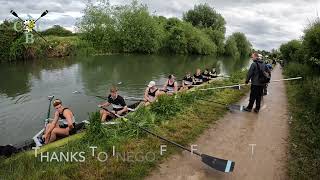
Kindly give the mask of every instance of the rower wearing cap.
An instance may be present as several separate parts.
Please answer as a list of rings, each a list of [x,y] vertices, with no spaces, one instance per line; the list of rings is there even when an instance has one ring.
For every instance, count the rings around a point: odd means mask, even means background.
[[[162,90],[165,92],[167,93],[165,94],[172,95],[178,91],[178,85],[176,81],[175,80],[175,76],[173,75],[169,75],[168,78],[167,82],[164,84],[166,85],[164,85]]]
[[[68,108],[62,105],[62,101],[60,99],[56,99],[53,101],[53,105],[56,111],[54,114],[54,117],[52,122],[47,124],[44,135],[43,136],[45,145],[46,144],[47,144],[54,141],[59,137],[64,137],[69,136],[69,135],[74,133],[75,121],[74,115],[72,111]],[[59,119],[61,119],[63,123],[59,124],[59,123]]]
[[[146,106],[155,101],[158,96],[162,94],[158,89],[156,86],[155,81],[150,81],[145,91],[144,96],[145,105],[144,103],[145,107]]]
[[[114,114],[121,116],[128,112],[128,108],[122,96],[118,95],[118,90],[115,86],[110,89],[110,93],[107,99],[107,102],[98,105],[98,107],[103,108],[100,110],[101,120],[103,122],[105,122],[107,118],[115,118]],[[111,105],[112,105],[113,109],[110,113],[106,108]]]

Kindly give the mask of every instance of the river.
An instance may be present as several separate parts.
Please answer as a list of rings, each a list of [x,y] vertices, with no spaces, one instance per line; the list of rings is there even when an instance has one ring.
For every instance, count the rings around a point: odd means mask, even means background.
[[[208,56],[189,56],[167,55],[112,55],[108,56],[74,57],[59,59],[45,59],[33,61],[9,63],[0,63],[0,145],[11,144],[15,144],[29,139],[42,128],[48,109],[48,95],[53,95],[63,101],[64,106],[68,107],[73,110],[77,121],[88,119],[89,113],[98,110],[97,105],[101,100],[94,97],[96,95],[105,95],[110,87],[114,84],[118,86],[120,95],[128,97],[142,97],[145,87],[150,80],[154,80],[158,84],[163,84],[169,74],[175,74],[180,80],[187,71],[194,73],[196,68],[207,68],[216,67],[217,71],[222,74],[230,74],[235,71],[248,67],[249,63],[248,59],[238,60],[223,58],[219,58]],[[53,108],[51,108],[51,117],[53,113]],[[133,103],[127,100],[127,104]]]

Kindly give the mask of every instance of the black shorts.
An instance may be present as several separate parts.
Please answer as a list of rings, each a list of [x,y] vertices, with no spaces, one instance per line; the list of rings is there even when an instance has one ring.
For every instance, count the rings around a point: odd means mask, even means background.
[[[69,131],[69,134],[74,134],[76,131],[76,125],[77,124],[73,123],[74,128]],[[66,128],[69,126],[66,124],[60,124],[59,127],[62,128]]]

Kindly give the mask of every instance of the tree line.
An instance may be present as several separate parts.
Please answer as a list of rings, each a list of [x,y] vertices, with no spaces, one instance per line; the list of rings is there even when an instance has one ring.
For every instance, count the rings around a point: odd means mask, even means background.
[[[97,4],[93,4],[89,0],[83,12],[84,16],[77,21],[77,33],[73,33],[58,25],[56,25],[39,33],[44,36],[54,36],[48,39],[49,43],[55,43],[61,41],[61,38],[53,38],[58,37],[74,36],[79,38],[79,48],[72,48],[75,49],[88,50],[91,54],[120,53],[135,53],[150,54],[154,53],[189,54],[227,56],[237,59],[248,56],[251,51],[251,45],[244,33],[236,32],[226,38],[226,20],[215,9],[207,4],[200,4],[184,13],[182,19],[173,17],[169,18],[154,15],[150,13],[146,5],[141,4],[136,0],[127,5],[110,5],[109,1],[101,0]],[[25,60],[37,57],[45,57],[49,50],[49,45],[45,43],[36,43],[29,45],[25,45],[25,37],[22,32],[16,32],[13,28],[14,21],[5,20],[0,26],[0,57],[2,61]],[[69,41],[63,41],[64,44]]]
[[[110,5],[109,1],[101,1],[96,5],[89,2],[84,11],[84,15],[77,24],[82,38],[93,43],[95,49],[101,52],[140,53],[157,53],[161,52],[177,54],[224,55],[231,56],[237,58],[244,56],[248,56],[251,50],[251,44],[243,33],[237,32],[225,39],[226,28],[225,25],[226,23],[223,17],[207,4],[203,4],[195,5],[194,8],[184,13],[182,19],[174,18],[167,18],[162,16],[158,16],[150,14],[147,6],[134,1],[128,5]]]

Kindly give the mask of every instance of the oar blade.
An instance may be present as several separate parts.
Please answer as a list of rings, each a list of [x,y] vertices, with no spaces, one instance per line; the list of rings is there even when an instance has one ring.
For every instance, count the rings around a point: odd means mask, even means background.
[[[17,13],[15,11],[11,10],[10,13],[14,15],[16,17],[18,17]]]
[[[238,86],[234,86],[230,87],[231,89],[240,90],[241,90],[241,86],[240,85]]]
[[[44,17],[47,13],[48,15],[48,10],[44,11],[41,15],[41,17]]]
[[[226,107],[231,111],[243,111],[244,107],[245,106],[240,105],[233,104],[229,105]]]
[[[210,156],[205,154],[201,154],[202,162],[206,164],[212,168],[222,172],[224,172],[228,173],[233,171],[235,164],[236,163],[230,160],[226,160]]]

